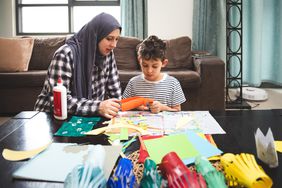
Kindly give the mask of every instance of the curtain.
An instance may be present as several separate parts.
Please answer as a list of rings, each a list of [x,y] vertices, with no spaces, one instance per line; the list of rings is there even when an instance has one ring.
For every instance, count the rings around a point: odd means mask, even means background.
[[[219,56],[223,60],[225,61],[226,57],[226,4],[225,0],[193,0],[193,15],[192,38],[192,50],[202,50],[209,51],[211,54]]]
[[[140,39],[145,39],[147,36],[147,26],[148,28],[147,19],[147,0],[122,0],[120,1],[121,9],[121,15],[122,35],[125,36],[129,36],[136,37]]]
[[[243,76],[244,82],[250,85],[256,86],[260,86],[262,82],[266,82],[275,84],[282,85],[282,55],[281,51],[282,43],[282,18],[281,20],[282,12],[281,13],[282,5],[282,1],[272,0],[261,0],[249,1],[245,0],[243,3]]]

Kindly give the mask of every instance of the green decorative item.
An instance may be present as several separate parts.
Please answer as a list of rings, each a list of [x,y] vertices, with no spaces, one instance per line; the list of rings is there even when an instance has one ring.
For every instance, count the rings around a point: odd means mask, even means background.
[[[221,172],[217,171],[207,159],[208,158],[201,156],[197,156],[195,162],[195,166],[198,173],[202,174],[209,188],[227,188],[227,184],[226,186],[224,175]]]
[[[98,123],[96,122],[100,121],[100,117],[83,117],[73,116],[69,122],[64,122],[60,129],[53,135],[59,136],[78,137],[85,136],[84,132],[85,133],[93,129],[93,127]]]
[[[153,188],[166,187],[166,181],[162,180],[162,178],[160,174],[159,174],[157,170],[156,163],[152,160],[148,158],[147,158],[144,163],[144,167],[143,176],[140,183],[140,187],[145,188]]]

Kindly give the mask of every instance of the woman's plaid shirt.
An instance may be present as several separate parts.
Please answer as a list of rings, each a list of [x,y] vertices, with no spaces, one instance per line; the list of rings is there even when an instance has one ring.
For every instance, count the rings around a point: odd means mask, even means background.
[[[121,98],[121,90],[117,67],[113,53],[107,56],[103,64],[102,70],[97,66],[94,65],[93,69],[92,84],[92,100],[84,98],[79,99],[73,96],[71,91],[72,87],[73,69],[73,55],[69,45],[65,45],[57,50],[56,54],[53,58],[49,67],[43,88],[36,102],[34,109],[38,111],[44,111],[48,112],[52,111],[53,105],[53,89],[59,76],[63,77],[62,78],[63,84],[67,89],[67,94],[68,112],[72,114],[79,115],[93,115],[97,114],[100,102],[108,98]]]

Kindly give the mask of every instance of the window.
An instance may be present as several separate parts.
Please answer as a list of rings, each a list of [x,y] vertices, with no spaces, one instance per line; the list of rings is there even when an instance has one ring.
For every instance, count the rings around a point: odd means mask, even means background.
[[[106,12],[112,15],[120,22],[120,0],[16,0],[16,22],[17,26],[16,29],[17,35],[51,35],[68,34],[76,32],[86,23],[92,19],[93,17],[102,12]]]

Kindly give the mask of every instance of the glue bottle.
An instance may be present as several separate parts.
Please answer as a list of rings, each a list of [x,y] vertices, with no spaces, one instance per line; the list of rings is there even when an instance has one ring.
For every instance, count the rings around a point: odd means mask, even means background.
[[[58,80],[57,84],[53,89],[53,100],[54,106],[53,110],[54,114],[54,117],[59,120],[63,120],[67,119],[67,96],[66,87],[64,86],[63,85],[61,77],[59,77]]]

